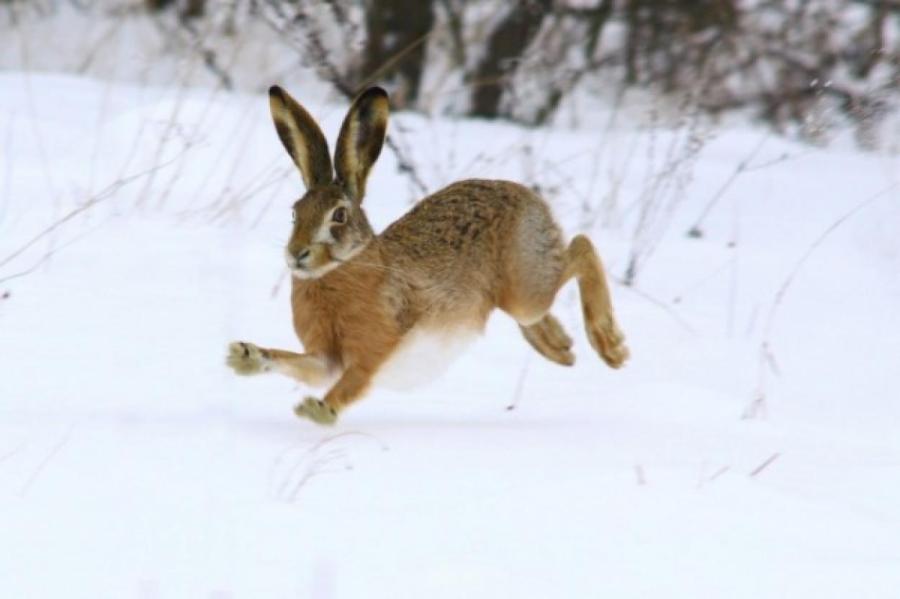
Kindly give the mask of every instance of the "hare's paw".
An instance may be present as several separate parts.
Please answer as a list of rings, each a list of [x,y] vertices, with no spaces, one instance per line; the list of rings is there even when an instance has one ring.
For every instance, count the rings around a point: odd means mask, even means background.
[[[630,356],[630,352],[625,343],[624,336],[612,318],[600,318],[586,324],[587,335],[592,346],[600,355],[603,360],[612,368],[620,368]]]
[[[336,421],[337,417],[337,413],[335,409],[323,401],[312,397],[307,397],[300,403],[295,406],[294,411],[298,417],[305,418],[322,425],[333,425]]]
[[[575,357],[571,350],[573,342],[557,319],[552,314],[546,314],[543,319],[529,326],[521,326],[522,331],[527,341],[540,353],[549,360],[562,365],[569,366],[574,365]]]
[[[226,360],[227,365],[233,369],[238,375],[251,375],[271,371],[271,362],[267,351],[251,343],[245,342],[234,342],[229,344],[228,353]]]

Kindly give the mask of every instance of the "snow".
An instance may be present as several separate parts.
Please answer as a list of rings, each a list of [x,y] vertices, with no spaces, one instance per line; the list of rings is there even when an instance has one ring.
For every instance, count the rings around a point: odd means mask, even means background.
[[[228,95],[201,89],[127,86],[59,75],[0,73],[0,265],[0,383],[0,594],[5,597],[235,598],[240,597],[895,597],[900,584],[900,414],[897,357],[900,353],[900,159],[894,155],[798,146],[746,125],[716,131],[694,164],[684,197],[660,217],[664,233],[631,288],[613,285],[615,307],[634,357],[622,372],[605,368],[584,339],[575,287],[564,288],[553,310],[576,340],[577,364],[569,370],[546,362],[525,343],[513,321],[500,314],[440,379],[406,394],[377,388],[327,430],[295,418],[290,408],[310,391],[279,375],[238,378],[223,365],[227,343],[237,339],[294,350],[281,245],[289,232],[291,204],[302,188],[273,133],[263,95]],[[462,177],[506,177],[543,184],[563,227],[571,234],[587,227],[614,278],[626,271],[639,199],[675,130],[646,130],[623,118],[612,128],[526,130],[494,123],[434,120],[398,113],[392,121],[432,189]],[[366,206],[380,230],[410,206],[409,184],[385,150],[369,182]],[[684,235],[708,201],[764,137],[763,148],[702,223],[702,239]],[[112,184],[112,191],[6,263],[7,256]],[[346,107],[307,102],[333,141]],[[761,392],[766,410],[742,419]],[[822,238],[832,223],[855,210],[841,226]],[[117,186],[115,181],[156,169]]]

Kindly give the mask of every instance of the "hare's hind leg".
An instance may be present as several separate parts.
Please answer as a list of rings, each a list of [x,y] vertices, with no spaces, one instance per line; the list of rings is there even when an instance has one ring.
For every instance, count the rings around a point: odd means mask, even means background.
[[[575,358],[571,351],[572,340],[560,323],[549,311],[558,288],[555,283],[564,269],[564,255],[561,243],[555,260],[526,257],[522,264],[515,264],[509,279],[514,282],[505,289],[498,306],[516,320],[524,337],[533,348],[550,361],[567,366],[574,364]]]
[[[574,276],[578,282],[587,336],[592,346],[611,368],[620,368],[629,356],[629,351],[624,342],[624,337],[615,320],[609,289],[602,264],[590,240],[582,235],[577,235],[570,244],[566,252],[566,266],[559,286]]]
[[[556,318],[552,314],[548,313],[535,323],[527,325],[521,324],[519,325],[523,335],[532,347],[549,360],[562,365],[569,366],[574,364],[575,358],[571,350],[573,343],[570,337]]]
[[[572,340],[555,317],[549,313],[559,286],[558,282],[566,267],[566,252],[561,233],[553,221],[545,204],[537,199],[523,204],[523,212],[520,216],[516,233],[508,250],[504,274],[506,283],[499,294],[498,306],[516,320],[524,337],[533,348],[550,361],[567,366],[574,364],[575,358],[571,351]]]
[[[234,342],[229,345],[229,351],[225,361],[238,375],[251,375],[269,372],[277,372],[313,386],[321,385],[328,379],[329,373],[326,361],[316,356],[276,349],[262,348],[247,342]]]

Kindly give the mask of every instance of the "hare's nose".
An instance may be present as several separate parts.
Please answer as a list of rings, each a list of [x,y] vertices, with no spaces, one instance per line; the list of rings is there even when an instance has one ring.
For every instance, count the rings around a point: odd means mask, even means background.
[[[303,264],[310,255],[310,249],[307,248],[299,252],[296,257],[296,263],[298,267],[303,266]]]

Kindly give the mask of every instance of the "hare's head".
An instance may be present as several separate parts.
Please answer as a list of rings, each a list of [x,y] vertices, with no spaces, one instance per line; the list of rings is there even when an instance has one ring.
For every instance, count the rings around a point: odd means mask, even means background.
[[[370,88],[356,99],[344,120],[337,142],[333,167],[325,137],[309,113],[281,88],[274,86],[269,90],[271,112],[278,135],[302,175],[307,191],[293,206],[293,229],[286,248],[286,258],[293,275],[299,278],[318,278],[359,253],[375,236],[361,206],[368,174],[381,151],[389,113],[387,93],[379,88]]]

